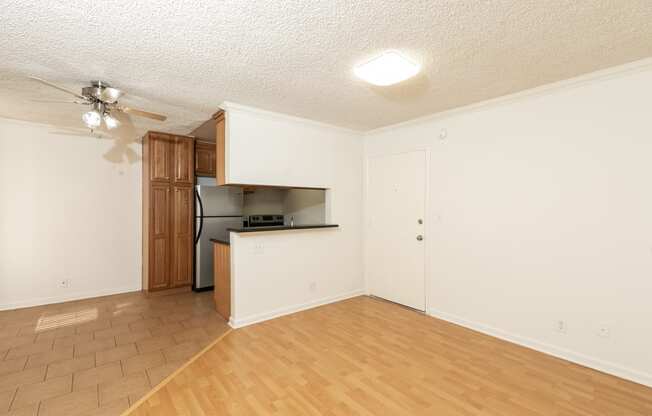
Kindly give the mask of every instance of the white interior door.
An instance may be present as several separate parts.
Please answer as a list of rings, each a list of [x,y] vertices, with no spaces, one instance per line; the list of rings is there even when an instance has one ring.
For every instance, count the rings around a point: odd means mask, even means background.
[[[425,310],[425,233],[425,219],[426,159],[424,150],[369,158],[368,171],[368,192],[367,196],[369,217],[367,254],[369,287],[372,295],[420,310]]]

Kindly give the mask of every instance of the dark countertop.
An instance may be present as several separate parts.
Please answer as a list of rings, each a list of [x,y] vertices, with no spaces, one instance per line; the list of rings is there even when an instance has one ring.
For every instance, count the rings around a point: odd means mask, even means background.
[[[227,239],[215,238],[211,238],[210,241],[212,241],[212,242],[226,245],[230,245],[230,241]]]
[[[240,233],[275,231],[292,230],[320,229],[323,228],[335,228],[340,226],[337,224],[313,224],[311,225],[280,226],[256,227],[247,227],[229,228],[226,230]],[[211,241],[215,243],[230,245],[229,239],[216,238],[212,238]]]
[[[255,227],[247,227],[229,228],[226,230],[240,233],[257,232],[275,231],[286,230],[303,230],[308,229],[331,228],[335,228],[340,226],[337,224],[313,224],[311,225],[303,225],[285,226],[287,225],[279,226]]]

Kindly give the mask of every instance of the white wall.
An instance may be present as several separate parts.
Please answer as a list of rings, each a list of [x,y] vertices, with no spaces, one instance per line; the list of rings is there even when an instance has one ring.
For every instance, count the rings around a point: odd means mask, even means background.
[[[363,285],[360,246],[350,240],[350,228],[328,228],[321,229],[296,230],[250,233],[231,233],[232,267],[232,308],[231,326],[239,327],[311,307],[363,294]],[[348,254],[343,246],[354,252]]]
[[[289,231],[231,234],[233,295],[232,300],[232,325],[240,326],[304,308],[363,293],[362,248],[362,164],[363,143],[360,134],[353,132],[305,120],[246,108],[227,105],[227,127],[229,134],[227,155],[230,182],[293,186],[328,187],[326,222],[339,224],[339,228],[324,230],[293,230]]]
[[[367,157],[421,148],[430,151],[429,196],[427,223],[427,304],[431,314],[652,386],[652,121],[652,69],[649,64],[640,69],[622,68],[483,105],[370,133],[364,145]],[[567,321],[567,334],[554,331],[556,320]],[[608,339],[597,336],[599,326],[607,325],[612,333]],[[438,139],[443,128],[448,132],[445,140]]]
[[[60,129],[36,124],[0,119],[0,310],[141,289],[141,161],[117,163],[110,162],[103,157],[112,149],[108,156],[111,160],[119,160],[112,140],[52,133]],[[66,289],[58,287],[61,279],[71,279],[70,287]],[[140,146],[133,145],[134,150],[140,156]]]

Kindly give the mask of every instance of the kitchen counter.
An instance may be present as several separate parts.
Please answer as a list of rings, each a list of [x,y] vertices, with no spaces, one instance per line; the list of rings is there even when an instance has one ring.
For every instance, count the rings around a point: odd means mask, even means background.
[[[280,226],[252,227],[247,227],[227,228],[228,232],[229,231],[240,233],[259,232],[273,231],[294,230],[318,229],[327,228],[335,228],[340,226],[337,224],[313,224],[311,225]],[[230,240],[221,238],[211,238],[210,241],[214,243],[230,245]]]
[[[245,304],[253,297],[246,288],[260,286],[260,279],[247,283],[247,278],[254,276],[260,276],[258,272],[251,273],[251,268],[234,266],[242,256],[251,251],[251,240],[268,240],[272,242],[269,246],[265,243],[257,243],[260,257],[256,258],[256,262],[247,262],[248,266],[261,261],[271,266],[278,265],[278,255],[264,256],[265,250],[271,250],[270,254],[274,252],[274,241],[285,240],[294,245],[293,251],[305,249],[304,242],[313,240],[317,242],[318,247],[323,247],[326,243],[319,235],[315,236],[310,233],[298,233],[292,236],[282,233],[268,234],[266,238],[252,236],[248,238],[239,234],[273,231],[302,230],[335,228],[340,226],[336,224],[314,224],[310,225],[249,227],[226,228],[229,232],[238,233],[227,237],[211,237],[213,252],[213,279],[215,306],[218,313],[232,325],[243,325],[233,320],[232,311],[232,304]],[[239,250],[240,256],[232,256],[232,242],[236,251]],[[294,256],[290,255],[283,262],[288,261],[291,265]],[[245,279],[243,285],[236,284],[240,279]],[[264,285],[260,287],[260,293],[264,292]]]
[[[273,231],[294,230],[318,229],[325,228],[336,228],[340,226],[337,224],[313,224],[311,225],[279,226],[253,227],[247,227],[227,228],[228,232],[229,231],[240,233],[259,232]],[[214,243],[230,245],[230,240],[221,238],[211,238],[210,241]]]
[[[285,226],[287,225],[279,226],[253,227],[248,227],[228,228],[227,230],[239,233],[258,232],[274,231],[289,230],[301,230],[310,229],[331,228],[335,228],[340,226],[337,224],[313,224],[311,225],[303,225]]]
[[[210,241],[214,243],[224,244],[226,245],[230,245],[230,241],[228,239],[216,238],[211,238]]]

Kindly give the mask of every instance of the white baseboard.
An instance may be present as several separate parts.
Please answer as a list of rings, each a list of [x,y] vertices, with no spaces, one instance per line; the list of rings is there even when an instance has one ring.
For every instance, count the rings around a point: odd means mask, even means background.
[[[613,363],[592,357],[570,350],[511,333],[488,325],[467,320],[463,318],[433,309],[428,309],[428,314],[436,318],[462,326],[497,338],[510,342],[559,358],[590,368],[647,386],[652,387],[652,375],[635,370]]]
[[[354,291],[334,296],[319,299],[304,303],[281,308],[237,319],[231,318],[228,324],[233,328],[239,328],[264,321],[301,311],[347,299],[354,297],[364,295],[364,290],[360,289]]]
[[[79,292],[54,296],[35,298],[14,302],[0,304],[0,311],[51,304],[77,300],[111,295],[142,290],[140,286],[128,286],[126,287],[113,288],[95,291]]]

